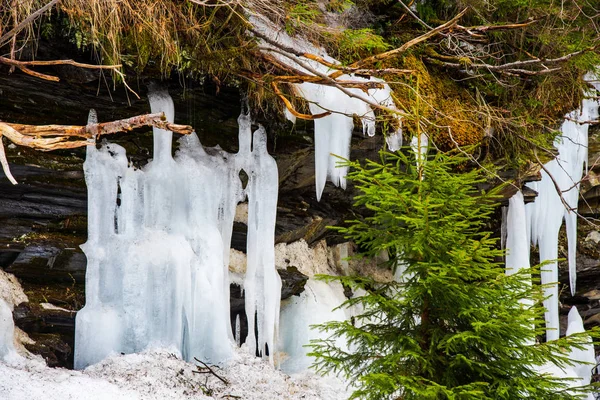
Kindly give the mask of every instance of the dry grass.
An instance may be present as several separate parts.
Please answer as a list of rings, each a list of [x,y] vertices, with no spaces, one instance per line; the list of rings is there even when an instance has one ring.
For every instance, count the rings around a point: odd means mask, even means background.
[[[245,39],[245,23],[241,7],[234,3],[219,7],[206,7],[190,1],[178,2],[167,0],[61,0],[52,11],[68,17],[73,31],[78,33],[77,44],[94,48],[98,55],[99,62],[106,64],[124,64],[140,70],[146,68],[151,61],[157,64],[152,66],[168,74],[172,68],[191,71],[204,69],[207,73],[215,73],[219,70],[223,71],[231,68],[231,58],[235,49],[238,53],[248,44]],[[37,0],[0,0],[0,20],[2,32],[7,32],[49,1]],[[16,36],[16,53],[39,36],[35,28],[40,26],[31,24]],[[217,63],[229,63],[229,68],[218,68]]]

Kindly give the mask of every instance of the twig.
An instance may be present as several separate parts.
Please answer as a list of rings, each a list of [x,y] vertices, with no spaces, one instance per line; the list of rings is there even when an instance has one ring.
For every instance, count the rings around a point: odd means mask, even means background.
[[[208,365],[202,361],[195,357],[193,358],[198,362],[202,364],[207,371],[199,371],[201,370],[196,371],[192,371],[192,372],[197,373],[204,373],[209,372],[224,383],[225,385],[229,385],[229,381],[224,378],[220,376]],[[202,367],[198,366],[197,368],[199,369]]]
[[[398,110],[395,110],[372,101],[367,98],[358,95],[339,85],[335,79],[331,76],[329,76],[316,70],[309,65],[301,61],[296,57],[285,52],[281,51],[277,49],[270,49],[269,51],[277,53],[282,55],[287,58],[288,58],[303,68],[311,73],[324,79],[330,83],[330,85],[335,87],[351,98],[355,98],[360,100],[364,102],[374,108],[389,112],[389,113],[396,114],[400,115],[404,117],[408,117],[408,115]]]
[[[0,37],[0,47],[4,46],[7,42],[7,40],[11,40],[13,36],[17,34],[26,27],[32,22],[43,14],[48,10],[58,3],[59,0],[52,0],[47,4],[31,14],[26,18],[18,25],[5,34]]]
[[[283,95],[275,82],[272,82],[271,85],[275,93],[283,102],[288,111],[293,115],[298,118],[306,120],[310,120],[319,119],[327,116],[332,113],[327,111],[323,113],[312,115],[304,114],[296,111],[290,101],[286,98]]]
[[[454,17],[452,19],[422,35],[407,42],[398,48],[363,59],[351,65],[352,68],[361,68],[368,64],[372,64],[376,62],[397,54],[403,53],[408,49],[448,29],[457,24],[458,20],[465,14],[469,7],[467,7]],[[340,75],[334,75],[330,77],[335,78]]]

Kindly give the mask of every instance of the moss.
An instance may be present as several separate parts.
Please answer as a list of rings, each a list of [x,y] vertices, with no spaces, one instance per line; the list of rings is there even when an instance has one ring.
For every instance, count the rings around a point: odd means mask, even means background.
[[[73,280],[73,283],[58,283],[46,284],[24,283],[24,293],[29,297],[29,302],[33,307],[37,307],[41,303],[50,303],[68,310],[77,311],[83,307],[85,303],[85,293],[83,284],[76,284]]]

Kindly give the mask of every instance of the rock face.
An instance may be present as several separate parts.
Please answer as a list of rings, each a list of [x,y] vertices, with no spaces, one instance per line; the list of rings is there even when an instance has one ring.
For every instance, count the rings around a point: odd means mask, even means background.
[[[37,343],[28,345],[29,350],[43,355],[50,365],[71,367],[75,313],[85,302],[84,290],[86,259],[78,246],[87,240],[87,195],[82,166],[85,155],[84,149],[44,153],[12,145],[4,141],[12,172],[19,184],[14,186],[1,174],[0,179],[0,269],[14,274],[20,281],[30,300],[15,307],[14,316],[17,326],[29,334]],[[95,108],[101,121],[120,119],[149,112],[147,99],[134,100],[121,88],[111,93],[96,79],[69,76],[69,70],[58,71],[64,79],[58,83],[48,83],[17,73],[11,76],[0,68],[0,120],[32,124],[85,124],[90,107]],[[312,144],[302,135],[285,136],[277,146],[286,151],[276,152],[282,175],[276,234],[278,244],[302,239],[311,244],[326,236],[326,226],[341,221],[348,211],[351,197],[334,189],[328,191],[331,201],[317,203],[315,199]],[[240,96],[236,89],[221,88],[219,96],[209,94],[214,88],[187,81],[185,90],[174,80],[169,89],[175,101],[176,121],[194,126],[203,144],[210,146],[218,145],[230,151],[237,151],[237,117],[239,113]],[[150,130],[140,130],[132,133],[115,135],[109,139],[126,148],[131,162],[142,167],[152,155],[152,138]],[[283,283],[282,298],[300,294],[307,277],[291,267],[281,269]],[[245,252],[246,226],[243,221],[235,223],[232,248]],[[232,290],[232,321],[239,314],[244,317],[244,305],[240,290]]]
[[[71,367],[75,312],[83,306],[86,259],[78,246],[86,240],[87,197],[82,167],[84,149],[46,153],[9,145],[4,141],[12,171],[19,184],[13,187],[2,174],[0,178],[0,269],[14,274],[20,281],[29,300],[16,305],[13,315],[17,326],[29,334],[37,343],[26,345],[30,350],[43,355],[51,365]],[[391,278],[388,271],[378,269],[375,264],[358,266],[342,261],[354,250],[326,226],[339,224],[350,217],[353,189],[351,183],[346,191],[327,185],[320,202],[316,201],[314,175],[314,153],[310,130],[299,124],[293,134],[289,134],[290,127],[271,121],[264,121],[270,136],[269,151],[276,157],[280,183],[276,235],[279,251],[278,266],[283,283],[282,298],[300,294],[308,276],[322,268],[332,268],[345,274],[350,271],[373,274],[383,280]],[[68,68],[58,71],[64,79],[60,83],[41,82],[35,78],[16,73],[10,76],[0,67],[0,120],[33,124],[86,124],[89,108],[96,108],[101,122],[150,112],[143,84],[136,88],[143,96],[138,100],[122,88],[109,92],[96,75],[80,76]],[[176,79],[168,87],[175,101],[176,122],[193,125],[205,147],[219,145],[229,151],[237,151],[237,117],[239,113],[239,94],[236,89],[221,88],[218,96],[210,86],[187,80],[185,91]],[[578,262],[579,285],[578,296],[571,298],[563,291],[563,305],[578,305],[587,325],[600,325],[600,297],[595,294],[600,289],[598,228],[580,223]],[[132,164],[143,166],[152,155],[152,138],[149,129],[115,136],[109,139],[125,147]],[[597,218],[600,214],[600,168],[594,164],[582,189],[581,214]],[[357,132],[353,141],[351,159],[377,158],[377,152],[383,143],[383,137],[364,138]],[[239,286],[231,285],[231,320],[234,327],[239,315],[241,342],[246,334],[243,296]],[[245,253],[246,226],[242,209],[234,227],[232,248]],[[590,164],[600,156],[600,131],[595,129],[590,138]],[[535,179],[536,171],[532,171],[530,179]],[[561,275],[561,281],[566,283],[566,276]]]

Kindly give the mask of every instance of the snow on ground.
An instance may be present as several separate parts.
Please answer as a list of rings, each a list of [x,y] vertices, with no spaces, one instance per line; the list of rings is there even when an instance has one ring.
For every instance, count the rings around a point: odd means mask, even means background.
[[[267,362],[249,355],[246,348],[237,350],[232,361],[224,368],[212,367],[218,375],[228,381],[228,386],[211,374],[197,374],[195,365],[182,360],[166,350],[162,350],[111,357],[82,371],[48,368],[41,360],[21,358],[9,364],[0,360],[0,400],[135,400],[226,399],[263,400],[268,399],[297,400],[331,400],[346,399],[349,395],[344,385],[338,379],[318,377],[310,372],[290,377],[270,366]]]

